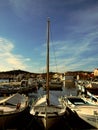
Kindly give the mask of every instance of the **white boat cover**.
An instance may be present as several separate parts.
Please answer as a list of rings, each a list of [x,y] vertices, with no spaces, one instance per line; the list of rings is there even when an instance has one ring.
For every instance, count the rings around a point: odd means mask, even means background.
[[[14,104],[12,105],[17,105],[17,103],[22,103],[20,102],[26,101],[26,96],[22,95],[18,93],[14,94],[1,100],[0,99],[0,104],[5,103]]]

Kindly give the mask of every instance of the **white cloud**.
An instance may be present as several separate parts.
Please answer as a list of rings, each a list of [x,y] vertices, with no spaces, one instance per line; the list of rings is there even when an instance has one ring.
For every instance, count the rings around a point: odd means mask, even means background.
[[[24,70],[28,67],[25,63],[26,61],[30,61],[30,59],[28,58],[26,58],[21,55],[17,54],[17,55],[12,53],[12,52],[14,49],[14,44],[8,40],[3,38],[0,38],[0,71],[4,71],[11,70],[14,68],[15,69],[23,69]]]
[[[90,33],[81,38],[81,37],[77,39],[74,40],[74,39],[62,41],[54,42],[53,45],[56,46],[55,49],[55,54],[54,56],[52,52],[50,58],[50,60],[51,64],[50,62],[50,69],[51,71],[56,70],[56,66],[57,64],[58,71],[62,71],[62,72],[70,70],[88,70],[92,71],[95,67],[95,65],[97,68],[97,62],[98,60],[96,58],[97,51],[96,47],[98,47],[97,43],[95,47],[95,44],[93,47],[91,46],[93,42],[92,41],[97,38],[97,32],[93,32],[91,33]],[[94,52],[95,48],[96,50],[95,55]],[[55,55],[56,57],[56,64],[55,62]],[[93,51],[93,57],[91,54]],[[87,56],[85,55],[88,54]],[[94,64],[96,63],[96,65]]]
[[[1,38],[0,39],[0,52],[7,53],[5,52],[10,52],[14,47],[14,45],[9,41],[5,39]]]

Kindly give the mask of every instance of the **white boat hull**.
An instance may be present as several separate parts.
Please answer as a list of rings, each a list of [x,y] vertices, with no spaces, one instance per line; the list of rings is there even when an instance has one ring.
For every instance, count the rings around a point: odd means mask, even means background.
[[[54,115],[49,116],[51,115],[48,116],[48,114],[46,118],[46,116],[41,116],[37,117],[37,115],[35,118],[37,121],[41,126],[43,128],[47,130],[51,128],[52,128],[59,123],[60,123],[61,119],[64,117],[64,113],[63,115],[58,115],[54,114],[56,115],[52,114]]]
[[[98,116],[92,116],[80,114],[79,113],[79,117],[86,122],[95,128],[98,128]]]
[[[28,113],[26,112],[30,113],[29,112],[30,107],[29,109],[28,98],[24,95],[22,95],[18,93],[17,93],[15,94],[14,94],[10,96],[5,98],[3,96],[2,99],[0,101],[0,129],[4,129],[11,125],[13,125],[14,123],[18,124],[17,123],[23,114]]]
[[[29,107],[27,107],[22,110],[15,112],[5,114],[1,114],[0,112],[0,129],[2,129],[7,128],[7,127],[12,125],[17,124],[17,123],[22,116],[27,113],[29,113]]]
[[[60,119],[62,119],[65,115],[66,109],[64,108],[59,107],[55,106],[36,106],[32,108],[30,112],[30,114],[32,114],[37,122],[45,129],[48,129],[52,127],[60,121]]]
[[[80,127],[80,128],[83,127],[84,129],[84,126],[87,127],[85,126],[89,127],[98,128],[98,105],[93,105],[84,100],[84,98],[72,96],[68,96],[67,98],[67,96],[63,99],[62,100],[63,105],[67,106],[66,111],[67,111],[66,113],[69,119],[69,121],[71,121],[73,126]],[[75,121],[76,123],[76,124],[74,123]],[[79,120],[79,124],[78,122]]]
[[[79,107],[79,108],[77,112],[78,116],[83,120],[92,126],[96,128],[98,128],[98,107],[96,106],[92,106],[94,105],[90,106],[83,106]]]

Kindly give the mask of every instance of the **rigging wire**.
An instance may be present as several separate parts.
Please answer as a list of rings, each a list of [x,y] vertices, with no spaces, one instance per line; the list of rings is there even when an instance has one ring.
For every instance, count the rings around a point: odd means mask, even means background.
[[[56,64],[56,72],[58,72],[58,68],[57,68],[57,58],[56,58],[55,47],[53,45],[52,33],[50,28],[50,33],[51,33],[51,41],[52,41],[51,43],[52,43],[52,47],[53,47],[53,53],[54,53],[55,64]],[[51,28],[51,27],[50,27]]]

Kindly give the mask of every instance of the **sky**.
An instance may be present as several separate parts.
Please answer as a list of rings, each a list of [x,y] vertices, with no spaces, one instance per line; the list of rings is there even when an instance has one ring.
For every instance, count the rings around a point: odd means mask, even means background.
[[[40,73],[46,72],[46,55],[47,33],[47,20],[50,19],[50,71],[52,72],[81,71],[92,71],[96,68],[98,68],[98,0],[0,0],[0,72],[5,71],[16,70],[20,69],[21,70],[37,73],[42,72]]]

